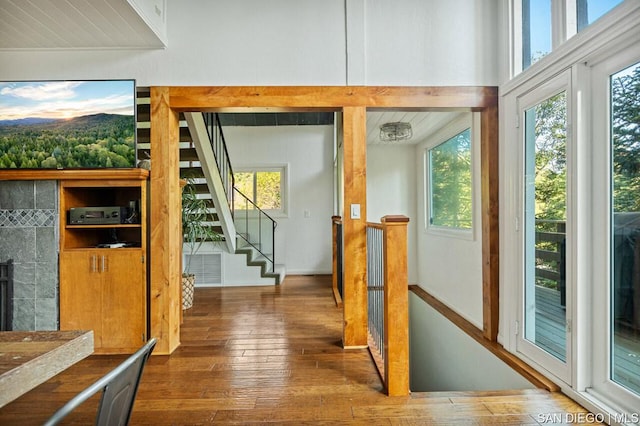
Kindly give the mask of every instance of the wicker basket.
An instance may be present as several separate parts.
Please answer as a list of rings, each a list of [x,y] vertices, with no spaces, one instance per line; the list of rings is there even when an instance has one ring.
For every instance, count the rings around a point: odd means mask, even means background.
[[[194,290],[195,276],[193,275],[182,276],[182,309],[185,310],[190,309],[193,305]]]

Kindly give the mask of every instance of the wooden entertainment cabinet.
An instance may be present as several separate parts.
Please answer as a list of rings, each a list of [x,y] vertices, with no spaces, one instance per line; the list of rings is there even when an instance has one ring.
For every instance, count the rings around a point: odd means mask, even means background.
[[[148,296],[147,205],[148,171],[140,169],[87,170],[70,179],[59,178],[60,227],[59,279],[60,313],[60,330],[90,329],[94,331],[95,354],[132,353],[148,340],[147,310]],[[104,224],[95,218],[89,223],[71,224],[69,220],[69,209],[93,207],[92,211],[100,211],[100,207],[117,206],[128,207],[135,205],[137,216],[131,223],[114,223]],[[125,246],[116,248],[107,245],[124,242]]]

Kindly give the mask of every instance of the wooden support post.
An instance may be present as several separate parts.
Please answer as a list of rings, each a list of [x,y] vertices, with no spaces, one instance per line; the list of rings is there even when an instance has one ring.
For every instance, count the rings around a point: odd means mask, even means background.
[[[408,266],[407,257],[408,253],[407,234],[407,229],[409,218],[404,216],[385,216],[381,220],[383,226],[384,290],[384,378],[388,396],[400,396],[409,394],[409,324],[408,301]]]
[[[499,321],[499,179],[498,108],[495,104],[485,108],[481,113],[481,190],[482,228],[482,263],[483,285],[483,332],[485,337],[493,342],[497,341]]]
[[[151,264],[150,279],[150,336],[158,339],[154,354],[170,354],[180,345],[181,275],[182,240],[181,229],[181,195],[179,183],[179,114],[170,108],[168,87],[151,87],[151,123],[150,148],[152,163],[150,199],[150,260]]]
[[[345,107],[343,111],[344,177],[344,203],[345,213],[343,219],[344,253],[344,267],[343,300],[344,313],[343,346],[347,348],[363,348],[368,346],[367,317],[367,285],[366,220],[366,107]],[[351,212],[352,207],[359,209],[359,218],[353,218]]]

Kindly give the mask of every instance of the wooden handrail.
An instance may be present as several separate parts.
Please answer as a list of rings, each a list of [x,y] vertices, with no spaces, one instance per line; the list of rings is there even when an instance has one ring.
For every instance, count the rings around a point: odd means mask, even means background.
[[[380,224],[372,223],[367,223],[367,228],[382,229],[383,277],[383,348],[377,348],[381,353],[375,353],[375,348],[369,348],[379,369],[389,396],[400,396],[409,394],[409,336],[408,292],[407,229],[409,218],[404,216],[390,215],[382,218]]]

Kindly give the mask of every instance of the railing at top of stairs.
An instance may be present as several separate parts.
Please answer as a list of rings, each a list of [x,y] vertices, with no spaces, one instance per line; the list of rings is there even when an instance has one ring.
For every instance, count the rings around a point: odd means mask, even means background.
[[[407,240],[408,217],[390,215],[382,218],[380,223],[366,223],[367,249],[367,308],[369,339],[369,349],[384,382],[388,395],[393,396],[407,395],[409,391],[409,353],[408,330],[409,326],[408,303]]]
[[[210,143],[214,153],[218,170],[222,179],[225,194],[232,212],[234,203],[234,193],[233,189],[235,185],[233,170],[227,148],[219,117],[217,113],[203,113],[203,117],[209,136]]]

